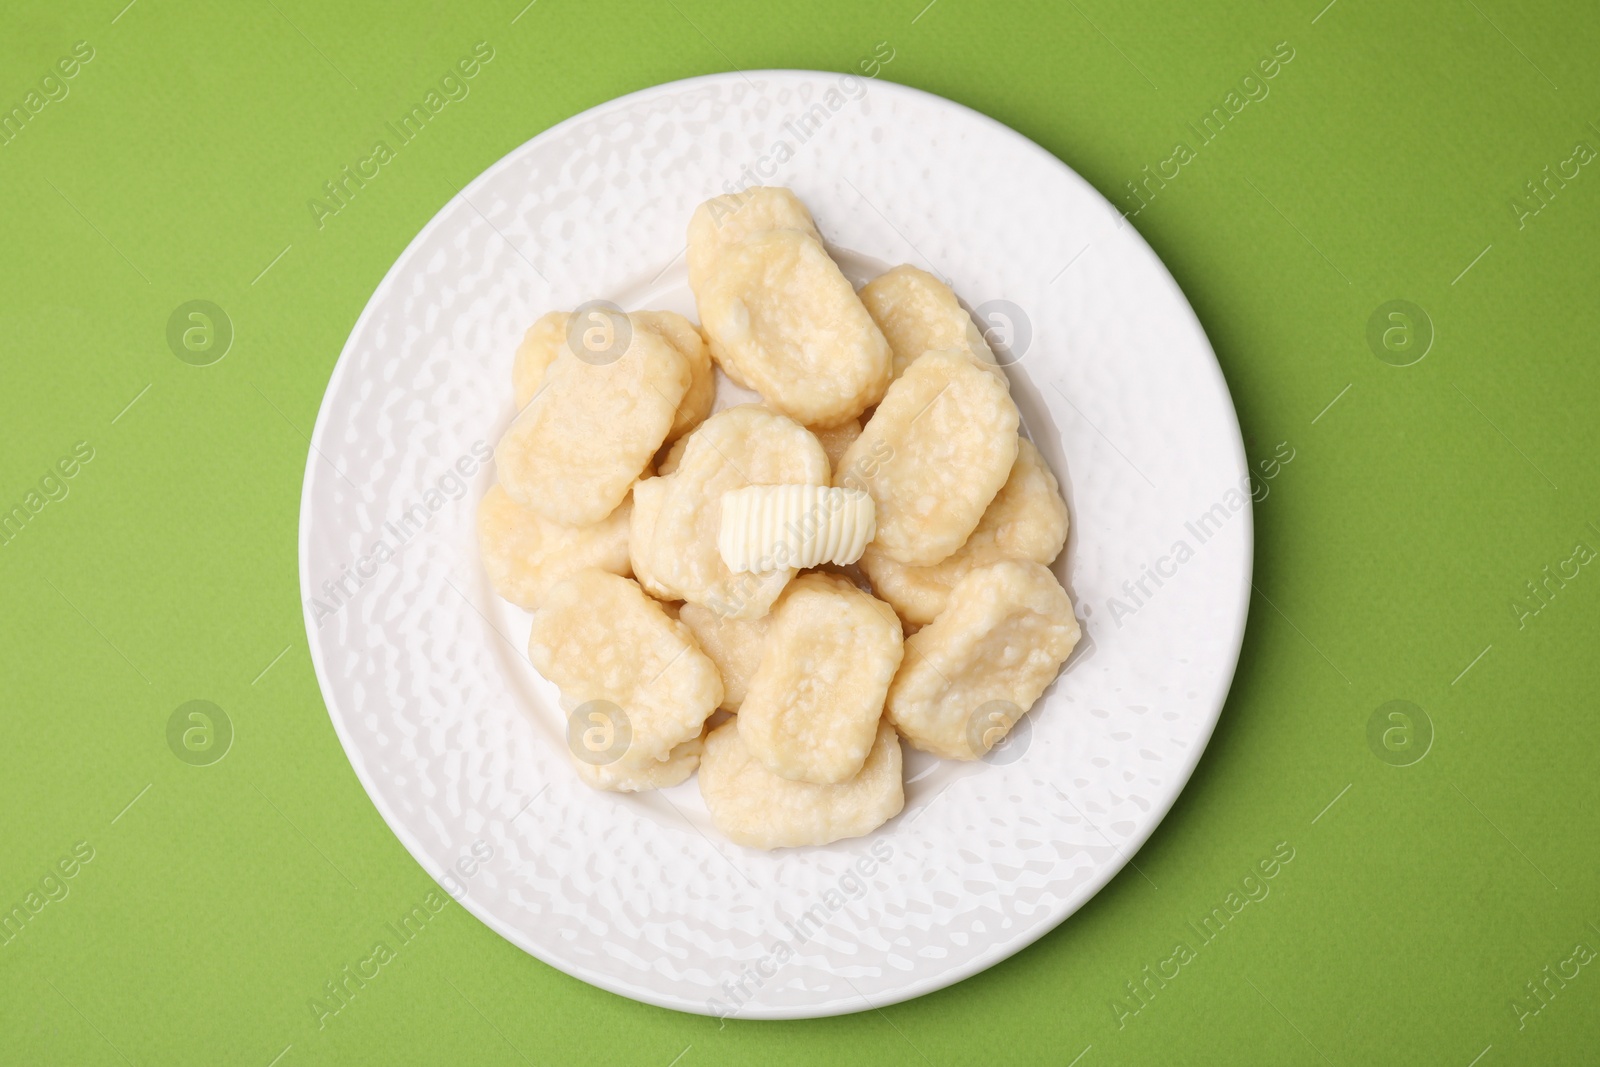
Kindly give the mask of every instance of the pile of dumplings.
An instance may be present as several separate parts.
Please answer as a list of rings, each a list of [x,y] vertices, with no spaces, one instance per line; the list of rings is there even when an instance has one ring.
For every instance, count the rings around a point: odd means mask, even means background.
[[[830,256],[806,206],[787,188],[757,187],[702,203],[688,225],[687,269],[701,325],[669,311],[584,310],[548,313],[528,330],[514,360],[513,385],[519,412],[495,449],[498,481],[481,500],[477,523],[483,563],[498,594],[532,612],[529,660],[561,693],[573,768],[594,789],[634,792],[677,785],[696,773],[713,824],[736,844],[761,849],[819,845],[872,832],[904,807],[901,740],[942,758],[982,759],[1051,684],[1081,635],[1068,595],[1048,568],[1065,544],[1069,518],[1055,477],[1033,444],[1019,435],[1019,414],[991,348],[948,286],[918,268],[898,266],[856,291]],[[718,550],[723,495],[752,485],[842,487],[870,495],[876,522],[858,562],[735,572]],[[715,412],[718,372],[761,398]]]

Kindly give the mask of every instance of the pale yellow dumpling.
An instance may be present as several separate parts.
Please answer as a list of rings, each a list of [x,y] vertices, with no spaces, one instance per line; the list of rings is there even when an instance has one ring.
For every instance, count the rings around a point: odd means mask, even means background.
[[[632,580],[596,570],[584,570],[552,587],[534,614],[527,653],[536,670],[560,689],[563,701],[576,716],[588,707],[606,733],[606,752],[572,752],[597,765],[619,764],[618,771],[656,771],[655,763],[670,760],[675,747],[699,736],[704,721],[722,701],[722,683],[714,665],[700,650],[687,626],[673,619]]]
[[[578,526],[599,522],[614,511],[654,457],[674,423],[678,406],[692,383],[691,367],[683,355],[654,330],[642,325],[633,332],[626,349],[607,362],[592,362],[563,350],[545,372],[542,385],[502,437],[494,452],[499,480],[513,500],[560,524]]]
[[[745,746],[771,771],[783,778],[829,785],[856,775],[873,745],[887,690],[903,657],[900,621],[886,604],[841,578],[810,573],[792,582],[774,607],[759,666],[751,680],[738,717]]]
[[[828,253],[802,204],[787,190],[760,188],[712,200],[698,208],[689,228],[689,276],[712,357],[734,382],[758,392],[766,403],[806,426],[829,427],[847,422],[878,401],[888,383],[893,362],[889,346],[853,288]]]
[[[1019,415],[1003,379],[986,371],[964,351],[929,352],[914,362],[893,384],[860,435],[844,453],[833,484],[867,491],[876,503],[876,535],[871,545],[892,560],[920,567],[938,563],[962,546],[1007,478],[1017,455]]]
[[[628,316],[631,325],[651,329],[679,351],[691,365],[691,383],[675,414],[674,423],[666,438],[670,444],[709,416],[715,397],[714,369],[703,337],[695,326],[680,314],[663,311],[641,311]],[[571,313],[551,311],[527,330],[516,354],[513,367],[514,398],[519,411],[537,393],[546,371],[562,351],[569,351],[569,331],[572,327]]]
[[[697,770],[703,750],[703,738],[697,737],[673,747],[666,760],[653,761],[643,768],[631,767],[620,761],[595,765],[570,753],[570,763],[584,783],[597,790],[633,793],[665,788],[683,783]]]
[[[687,446],[670,474],[641,482],[636,492],[629,548],[636,576],[659,598],[699,603],[725,617],[761,618],[794,574],[794,567],[761,574],[734,574],[723,561],[718,548],[722,494],[750,485],[791,484],[827,485],[829,470],[826,456],[816,438],[802,426],[759,405],[740,405],[715,414],[686,438]]]
[[[1005,561],[969,573],[952,589],[946,609],[931,623],[907,639],[905,659],[891,687],[886,706],[887,717],[915,747],[942,757],[966,760],[981,758],[1029,709],[1055,677],[1079,639],[1080,631],[1069,597],[1048,569],[1033,562]]]
[[[687,233],[686,261],[691,289],[697,292],[713,269],[722,250],[741,243],[752,236],[780,229],[795,230],[821,243],[821,236],[808,209],[792,191],[783,187],[754,186],[739,192],[717,196],[700,204],[692,214]]]
[[[989,365],[996,365],[995,356],[985,338],[950,288],[932,274],[909,265],[901,265],[868,282],[860,292],[860,298],[889,343],[893,354],[892,377],[899,377],[912,362],[928,351],[966,348],[975,358]]]
[[[715,827],[736,844],[763,849],[822,845],[867,834],[898,814],[904,806],[901,746],[895,731],[887,722],[879,722],[873,746],[860,772],[846,781],[829,785],[792,781],[773,774],[744,746],[737,716],[708,734],[699,775],[700,789]]]
[[[631,320],[654,330],[683,355],[691,370],[690,385],[676,411],[673,424],[666,437],[668,443],[676,442],[710,416],[715,398],[716,386],[713,364],[702,334],[694,324],[680,314],[667,311],[641,311],[630,316]]]
[[[534,609],[550,586],[582,569],[594,568],[625,576],[630,574],[628,539],[631,516],[631,496],[600,523],[577,527],[556,524],[513,500],[498,483],[489,489],[479,506],[477,522],[480,553],[493,587],[500,596],[527,609]]]
[[[770,622],[770,616],[759,619],[737,619],[720,617],[709,608],[685,602],[678,616],[693,632],[701,648],[716,666],[723,680],[724,695],[721,708],[736,712],[744,701],[750,679],[760,664],[763,644]]]
[[[537,391],[548,368],[566,347],[569,312],[549,312],[536,321],[526,332],[516,352],[513,365],[513,389],[515,402],[518,410],[524,407]]]
[[[1056,480],[1041,454],[1029,440],[1022,439],[1009,477],[963,545],[943,561],[923,568],[901,564],[869,545],[860,562],[878,595],[891,604],[905,622],[924,626],[944,609],[950,589],[971,570],[1005,559],[1029,560],[1048,565],[1060,554],[1068,533],[1068,513]]]

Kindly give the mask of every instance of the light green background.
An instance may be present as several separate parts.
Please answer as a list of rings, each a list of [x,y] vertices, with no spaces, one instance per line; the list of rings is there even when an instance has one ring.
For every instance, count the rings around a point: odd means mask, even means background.
[[[1600,168],[1588,164],[1520,222],[1511,201],[1582,142],[1600,148],[1600,17],[1589,4],[1498,0],[1067,3],[738,4],[681,1],[332,4],[287,0],[8,4],[0,20],[0,105],[16,105],[79,40],[95,55],[0,153],[4,255],[0,257],[0,506],[10,508],[80,441],[94,456],[1,552],[5,821],[0,906],[18,904],[79,841],[94,855],[0,954],[0,1059],[17,1063],[678,1063],[1472,1063],[1593,1063],[1600,1034],[1600,961],[1533,1001],[1524,986],[1600,939],[1596,698],[1600,568],[1588,564],[1519,622],[1513,600],[1581,543],[1600,548],[1596,354]],[[732,67],[853,68],[882,42],[894,52],[880,76],[952,97],[1034,137],[1116,201],[1281,41],[1295,58],[1135,220],[1196,306],[1231,385],[1253,462],[1293,448],[1257,510],[1256,594],[1238,675],[1213,742],[1178,804],[1130,867],[1062,928],[988,973],[912,1003],[814,1023],[727,1023],[642,1006],[586,986],[528,958],[453,904],[321,1030],[307,1003],[433,886],[376,815],[337,744],[309,663],[296,582],[296,525],[308,434],[338,351],[385,269],[458,186],[550,124],[642,86]],[[319,231],[306,202],[479,40],[496,56],[421,137]],[[1111,1004],[1282,841],[1295,857],[1217,938],[1120,1027]],[[197,369],[167,349],[167,317],[188,299],[216,301],[237,331],[226,359]],[[1369,315],[1394,298],[1423,307],[1437,334],[1425,359],[1403,369],[1379,361],[1365,341]],[[220,763],[190,767],[167,747],[167,718],[191,698],[224,707],[237,733]],[[1391,698],[1424,708],[1437,734],[1420,763],[1391,767],[1368,748],[1368,718]]]

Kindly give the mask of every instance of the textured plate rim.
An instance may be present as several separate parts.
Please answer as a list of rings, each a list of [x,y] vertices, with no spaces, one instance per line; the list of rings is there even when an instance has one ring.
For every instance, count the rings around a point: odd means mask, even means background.
[[[391,831],[429,878],[429,853],[388,806],[330,700],[331,687],[315,634],[315,621],[308,606],[313,596],[310,562],[312,479],[330,416],[330,399],[354,360],[347,358],[371,315],[413,253],[444,221],[458,202],[533,145],[608,112],[657,95],[756,77],[840,77],[841,72],[788,68],[772,68],[701,75],[650,86],[595,105],[545,129],[500,156],[444,203],[401,251],[372,292],[347,337],[326,384],[309,443],[301,494],[297,549],[302,611],[313,668],[328,716],[347,759],[368,798]],[[907,982],[893,993],[857,1007],[848,1005],[773,1007],[753,1005],[736,1013],[740,1019],[793,1020],[852,1014],[914,999],[961,982],[1017,954],[1058,927],[1091,900],[1128,864],[1166,817],[1188,783],[1208,747],[1236,674],[1248,621],[1254,545],[1253,502],[1242,511],[1243,581],[1230,616],[1234,629],[1226,646],[1226,664],[1219,663],[1216,691],[1207,702],[1209,710],[1182,767],[1153,808],[1143,830],[1115,849],[1116,859],[1099,867],[1076,903],[1058,906],[1048,917],[954,969]],[[705,1004],[630,985],[567,960],[554,960],[524,939],[521,932],[465,898],[456,903],[510,943],[559,972],[630,1000],[696,1015],[712,1016]],[[874,79],[874,85],[891,94],[907,94],[939,108],[953,109],[1021,151],[1041,159],[1115,212],[1117,208],[1067,163],[1021,133],[988,115],[940,95],[895,82]],[[1158,270],[1157,275],[1172,293],[1209,360],[1202,361],[1217,383],[1233,417],[1227,442],[1233,455],[1234,474],[1248,477],[1248,465],[1235,403],[1209,338],[1181,287],[1137,229],[1129,225],[1128,236]]]

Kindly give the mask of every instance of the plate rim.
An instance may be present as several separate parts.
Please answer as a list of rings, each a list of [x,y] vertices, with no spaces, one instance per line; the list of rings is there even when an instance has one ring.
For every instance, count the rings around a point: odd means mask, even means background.
[[[537,142],[635,102],[666,93],[757,77],[820,78],[853,77],[960,112],[1061,172],[1119,215],[1114,204],[1067,162],[1007,124],[955,100],[902,83],[845,72],[799,68],[763,68],[696,75],[642,88],[584,109],[513,146],[445,201],[402,249],[368,297],[339,352],[326,383],[309,440],[297,527],[297,562],[303,622],[320,695],[346,759],[380,817],[428,878],[471,915],[517,948],[563,974],[632,1001],[704,1017],[719,1017],[708,1005],[631,986],[569,960],[552,959],[491,912],[447,892],[430,870],[430,854],[383,800],[340,715],[335,714],[310,604],[314,596],[310,564],[313,477],[331,415],[329,400],[354,361],[347,357],[378,303],[412,255],[467,195]],[[1231,618],[1238,620],[1218,673],[1217,695],[1166,794],[1154,804],[1142,830],[1114,848],[1116,860],[1102,865],[1086,883],[1089,887],[1073,905],[1051,909],[1050,916],[949,971],[907,982],[892,993],[854,1006],[837,1002],[815,1007],[747,1005],[722,1017],[756,1020],[797,1020],[853,1014],[907,1001],[958,984],[1014,956],[1052,932],[1092,900],[1127,867],[1171,811],[1204,756],[1232,689],[1248,627],[1254,568],[1254,498],[1248,496],[1241,530],[1244,577]],[[1130,222],[1129,235],[1159,269],[1158,277],[1169,287],[1210,359],[1202,363],[1215,378],[1232,416],[1227,437],[1236,475],[1248,478],[1250,471],[1236,405],[1211,341],[1193,306],[1163,260]]]

